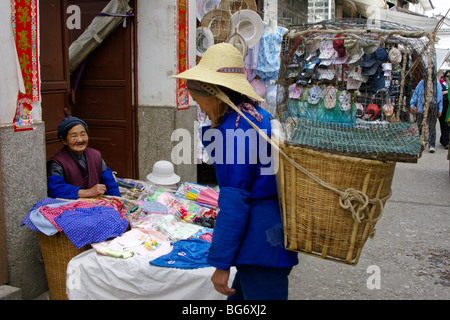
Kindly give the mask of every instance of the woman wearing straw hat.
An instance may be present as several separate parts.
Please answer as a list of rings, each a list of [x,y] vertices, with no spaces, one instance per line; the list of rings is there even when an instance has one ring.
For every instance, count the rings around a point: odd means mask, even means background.
[[[191,95],[212,122],[211,128],[205,128],[202,137],[205,148],[210,151],[210,158],[213,160],[220,189],[219,202],[220,211],[217,217],[210,249],[208,255],[208,262],[217,269],[211,279],[217,291],[229,296],[229,299],[288,299],[288,276],[293,266],[298,263],[297,253],[286,250],[283,245],[283,232],[277,190],[275,174],[264,174],[262,169],[266,169],[269,165],[251,157],[251,153],[257,149],[257,154],[270,152],[270,144],[257,135],[265,133],[270,136],[270,114],[251,101],[262,101],[246,78],[242,55],[235,47],[227,43],[219,43],[208,48],[198,65],[174,77],[187,80],[187,87]],[[228,288],[229,270],[231,266],[236,266],[237,272],[232,288]],[[237,132],[244,132],[247,140],[243,143],[234,143]],[[207,148],[214,143],[214,151]],[[216,144],[221,140],[221,148]]]
[[[88,128],[85,122],[77,117],[70,116],[63,119],[57,128],[57,135],[64,147],[50,159],[47,165],[48,185],[48,190],[49,196],[55,198],[76,199],[84,197],[95,197],[103,195],[120,196],[119,188],[112,173],[111,169],[107,167],[99,151],[91,148],[87,147],[89,139],[88,132]]]

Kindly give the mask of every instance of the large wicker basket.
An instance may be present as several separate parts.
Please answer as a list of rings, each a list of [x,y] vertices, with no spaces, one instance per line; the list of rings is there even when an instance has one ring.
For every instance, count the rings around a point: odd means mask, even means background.
[[[90,244],[79,249],[78,250],[69,239],[62,231],[52,236],[48,236],[38,232],[38,238],[42,255],[43,256],[44,264],[50,295],[50,299],[55,300],[67,300],[68,298],[66,292],[66,278],[67,266],[71,259],[81,253],[91,248]]]
[[[279,184],[285,236],[285,247],[290,250],[356,266],[362,249],[368,237],[374,234],[374,226],[381,214],[384,205],[391,192],[391,185],[395,168],[395,162],[384,162],[332,154],[280,143],[280,150],[301,167],[318,179],[313,179],[287,161],[284,156],[280,154],[278,178]],[[351,190],[367,196],[370,201],[366,205],[365,214],[356,218],[351,210],[342,208],[342,195]]]

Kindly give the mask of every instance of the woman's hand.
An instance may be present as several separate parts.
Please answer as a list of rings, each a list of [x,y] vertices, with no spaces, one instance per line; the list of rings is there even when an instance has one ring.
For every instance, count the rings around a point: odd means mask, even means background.
[[[227,296],[232,295],[235,293],[235,289],[230,288],[228,287],[228,283],[230,272],[231,271],[227,270],[216,269],[214,273],[211,278],[212,283],[213,282],[215,290]]]
[[[103,184],[96,184],[96,185],[89,189],[81,189],[78,191],[78,195],[80,198],[84,198],[97,197],[103,195],[107,190],[106,186]]]

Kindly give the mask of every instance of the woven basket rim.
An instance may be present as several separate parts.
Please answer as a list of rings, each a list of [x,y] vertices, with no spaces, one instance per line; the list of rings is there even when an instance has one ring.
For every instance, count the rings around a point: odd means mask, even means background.
[[[297,148],[302,150],[302,152],[312,155],[319,155],[324,158],[328,158],[333,160],[344,161],[354,163],[358,163],[369,164],[375,166],[383,166],[390,165],[393,161],[387,161],[371,159],[362,158],[335,154],[328,152],[319,150],[315,150],[297,145],[289,143],[284,143],[280,141],[279,143],[281,148]]]

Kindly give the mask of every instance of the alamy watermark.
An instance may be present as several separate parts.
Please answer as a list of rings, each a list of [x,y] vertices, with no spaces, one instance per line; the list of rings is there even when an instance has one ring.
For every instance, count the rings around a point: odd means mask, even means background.
[[[76,29],[81,29],[81,10],[79,6],[75,5],[71,5],[67,7],[66,13],[71,15],[67,18],[66,23],[66,25],[69,30]]]
[[[370,29],[376,28],[377,29],[381,29],[380,19],[381,17],[381,11],[379,7],[377,7],[369,5],[366,10],[367,16],[367,28]]]
[[[367,279],[366,283],[366,287],[371,290],[376,289],[381,289],[381,269],[376,265],[369,265],[367,269],[367,273],[371,274]]]
[[[66,285],[67,289],[72,290],[80,290],[81,288],[81,283],[80,270],[78,266],[68,266],[67,269],[66,281]]]

